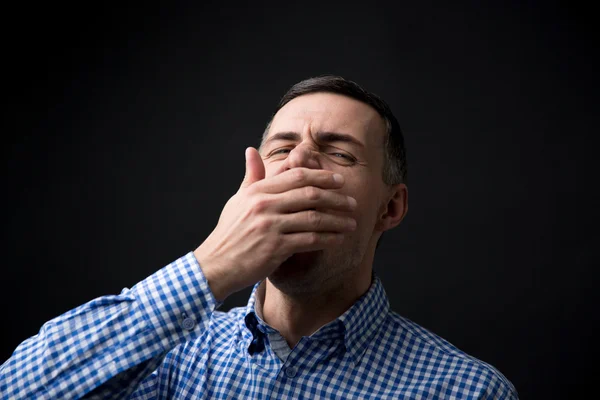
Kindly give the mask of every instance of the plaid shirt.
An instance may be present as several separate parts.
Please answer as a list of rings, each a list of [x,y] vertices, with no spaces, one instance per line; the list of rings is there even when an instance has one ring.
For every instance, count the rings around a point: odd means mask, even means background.
[[[121,294],[97,298],[44,324],[38,334],[24,341],[0,368],[0,394],[2,399],[54,399],[105,398],[158,399],[387,399],[518,399],[517,392],[511,383],[495,368],[462,352],[444,340],[391,310],[383,287],[376,275],[368,292],[340,317],[324,326],[309,337],[304,337],[282,360],[275,353],[270,341],[278,333],[255,314],[257,283],[246,307],[237,307],[228,312],[214,311],[221,305],[215,299],[195,257],[190,252]]]

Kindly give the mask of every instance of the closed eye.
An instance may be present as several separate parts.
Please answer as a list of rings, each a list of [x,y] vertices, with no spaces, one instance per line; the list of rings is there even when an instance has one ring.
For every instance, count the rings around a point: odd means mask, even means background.
[[[344,158],[350,161],[357,161],[354,158],[346,154],[342,153],[329,153],[329,154],[339,158]]]
[[[281,154],[282,151],[287,151],[287,152],[291,151],[291,149],[283,148],[281,149],[279,149],[272,152],[271,155],[280,154]]]
[[[349,161],[356,162],[356,159],[353,157],[344,153],[337,152],[333,152],[331,153],[327,153],[337,158],[343,158]],[[271,155],[282,154],[283,154],[283,152],[289,153],[292,149],[285,148],[281,148],[271,152]]]

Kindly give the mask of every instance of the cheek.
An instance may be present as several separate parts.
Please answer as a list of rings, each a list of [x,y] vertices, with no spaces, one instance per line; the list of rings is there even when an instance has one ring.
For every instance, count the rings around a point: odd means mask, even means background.
[[[358,200],[360,198],[368,199],[378,194],[378,188],[373,178],[366,169],[359,169],[353,170],[349,169],[337,171],[343,175],[345,179],[345,183],[342,189],[347,194],[353,196]]]
[[[265,168],[265,178],[269,178],[275,176],[276,176],[281,173],[284,172],[284,165],[282,162],[276,161],[267,161],[263,160],[263,161]]]
[[[357,207],[354,213],[355,215],[360,216],[369,215],[369,210],[373,207],[374,197],[372,191],[368,184],[362,181],[353,181],[346,177],[346,182],[344,186],[341,190],[341,192],[347,195],[355,198],[357,202]]]
[[[372,224],[376,219],[379,211],[381,198],[381,187],[374,182],[373,178],[367,179],[352,179],[346,175],[346,183],[341,191],[345,194],[354,197],[357,201],[357,208],[354,213],[357,219],[363,224]]]

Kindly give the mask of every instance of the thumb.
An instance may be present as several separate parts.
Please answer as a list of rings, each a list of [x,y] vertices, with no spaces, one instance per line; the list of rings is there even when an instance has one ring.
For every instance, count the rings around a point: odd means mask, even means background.
[[[246,169],[244,179],[241,185],[241,188],[245,188],[249,186],[253,183],[265,178],[265,169],[263,161],[260,155],[256,149],[252,147],[248,147],[245,152],[246,165]]]

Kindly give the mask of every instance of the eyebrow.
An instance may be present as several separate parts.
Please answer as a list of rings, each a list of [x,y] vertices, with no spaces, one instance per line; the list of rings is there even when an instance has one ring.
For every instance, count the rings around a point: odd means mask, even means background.
[[[319,132],[315,135],[317,136],[317,141],[321,143],[328,143],[337,142],[348,143],[353,144],[362,148],[365,148],[365,145],[357,139],[350,135],[341,133],[333,132]],[[289,141],[298,141],[301,139],[301,135],[296,132],[279,132],[269,137],[264,143],[264,145],[272,141],[278,140]]]

